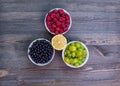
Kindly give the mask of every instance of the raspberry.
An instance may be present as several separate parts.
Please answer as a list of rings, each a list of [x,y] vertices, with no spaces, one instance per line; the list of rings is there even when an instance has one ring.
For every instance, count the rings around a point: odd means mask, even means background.
[[[50,12],[49,11],[48,16],[51,16],[52,12]]]
[[[59,12],[55,9],[56,10],[51,11],[56,14],[57,13]]]
[[[51,16],[51,18],[55,18],[56,14],[54,13],[52,13]]]
[[[50,16],[47,16],[46,20],[48,21],[52,21],[51,20]]]
[[[60,16],[59,21],[62,22],[62,17],[61,18]]]
[[[56,25],[59,26],[61,25],[61,22],[56,22]]]
[[[56,31],[59,31],[61,29],[58,27],[57,26]]]
[[[58,21],[56,17],[55,19],[54,17],[53,22],[57,22]]]
[[[70,17],[67,13],[66,16],[65,16],[67,20],[70,20]]]
[[[56,24],[52,24],[52,29],[56,28]]]
[[[61,17],[60,16],[60,20],[61,22],[65,21],[65,18]]]
[[[68,26],[70,24],[70,20],[67,20],[66,23]]]
[[[64,32],[63,29],[60,29],[60,33],[63,33]]]
[[[65,28],[65,22],[64,24],[63,22],[61,26],[64,28]]]
[[[47,26],[50,27],[51,26],[51,22],[47,22]]]
[[[62,9],[60,9],[59,12],[59,14],[62,14],[60,15],[64,14],[64,10]]]
[[[54,29],[50,29],[50,31],[54,33]]]
[[[67,15],[63,14],[60,16],[65,18],[66,16]]]
[[[59,32],[57,31],[55,31],[55,33],[57,36]]]
[[[52,26],[48,26],[49,30],[51,27]]]
[[[68,29],[68,27],[66,27],[65,26],[64,31],[67,31]]]
[[[56,18],[59,18],[60,17],[58,13],[56,14]]]
[[[62,18],[63,21],[65,21],[65,18]]]

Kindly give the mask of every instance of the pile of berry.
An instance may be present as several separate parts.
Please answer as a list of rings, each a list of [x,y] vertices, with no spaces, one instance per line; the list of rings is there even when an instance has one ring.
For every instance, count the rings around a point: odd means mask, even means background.
[[[57,9],[59,10],[55,9],[51,11],[47,14],[46,19],[46,21],[45,22],[50,32],[53,32],[51,33],[58,35],[56,34],[61,34],[67,31],[68,31],[71,21],[70,23],[70,17],[68,13],[67,13],[62,9]]]
[[[31,58],[34,62],[38,64],[38,63],[42,64],[46,63],[51,60],[51,59],[53,55],[53,48],[51,44],[47,41],[43,39],[44,40],[39,40],[35,41],[29,49],[29,52],[28,52]]]
[[[67,46],[64,52],[64,60],[66,63],[75,67],[78,67],[85,62],[87,55],[87,51],[83,45],[79,42],[75,41],[77,42],[72,42],[69,44]]]

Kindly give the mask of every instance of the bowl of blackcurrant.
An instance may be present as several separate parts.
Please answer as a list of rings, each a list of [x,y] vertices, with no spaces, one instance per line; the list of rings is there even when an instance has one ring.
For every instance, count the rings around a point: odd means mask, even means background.
[[[45,24],[45,26],[48,32],[50,32],[50,33],[55,35],[60,34],[64,34],[69,31],[69,30],[71,27],[72,23],[72,19],[70,13],[69,15],[69,11],[68,13],[65,9],[61,8],[55,8],[51,10],[46,14],[44,22]]]
[[[89,56],[89,52],[87,46],[83,43],[79,41],[72,41],[68,43],[66,47],[62,52],[62,58],[65,64],[70,67],[73,68],[79,68],[85,65],[88,60]]]
[[[43,38],[39,38],[37,39],[36,39],[30,43],[29,47],[28,48],[28,57],[31,61],[33,64],[40,66],[44,66],[50,63],[51,63],[52,59],[53,60],[55,53],[55,51],[52,46],[49,40]]]

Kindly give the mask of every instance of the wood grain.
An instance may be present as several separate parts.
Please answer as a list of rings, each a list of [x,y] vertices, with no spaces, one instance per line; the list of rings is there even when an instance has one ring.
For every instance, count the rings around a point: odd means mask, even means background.
[[[55,0],[0,0],[0,86],[82,86],[119,86],[120,84],[120,0],[63,0],[57,1]],[[65,35],[68,40],[68,42],[74,40],[78,40],[84,42],[88,47],[90,54],[89,59],[86,65],[81,68],[77,69],[73,69],[66,66],[62,60],[61,55],[61,51],[57,51],[54,59],[49,65],[42,67],[38,67],[31,63],[27,56],[27,50],[28,46],[34,39],[39,38],[45,38],[49,40],[53,37],[45,28],[44,23],[44,19],[47,12],[56,7],[60,7],[65,9],[71,14],[72,18],[72,26],[69,32],[65,34]]]

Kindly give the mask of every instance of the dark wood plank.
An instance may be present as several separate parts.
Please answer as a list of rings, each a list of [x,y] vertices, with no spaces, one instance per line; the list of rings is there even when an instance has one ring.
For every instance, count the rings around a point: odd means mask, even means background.
[[[14,86],[18,86],[18,84],[16,80],[7,80],[3,81],[5,80],[0,80],[0,86],[10,86],[10,85]]]
[[[51,86],[81,86],[79,85],[88,86],[119,86],[120,82],[120,51],[119,53],[120,47],[120,0],[63,0],[58,1],[54,0],[0,0],[0,86],[46,86],[50,85]],[[27,50],[28,46],[32,40],[43,37],[50,40],[54,36],[50,34],[45,30],[44,19],[47,12],[51,9],[56,7],[61,7],[66,9],[71,14],[73,22],[70,31],[65,35],[69,41],[75,40],[79,40],[85,43],[88,47],[90,52],[90,56],[88,61],[86,65],[81,68],[77,69],[73,69],[66,66],[62,60],[61,55],[61,51],[57,51],[54,60],[49,65],[42,67],[38,67],[31,63],[27,56]]]
[[[86,16],[86,12],[74,12],[70,13],[74,16],[72,16],[74,22],[73,23],[71,29],[72,27],[71,31],[88,32],[93,31],[91,32],[102,33],[120,33],[120,28],[119,30],[120,22],[120,16],[115,14],[116,13],[111,13],[111,15],[108,13],[90,13],[92,12],[87,13],[87,14]],[[46,12],[6,12],[8,13],[1,12],[1,16],[0,20],[1,24],[1,28],[4,32],[6,30],[8,31],[12,30],[10,29],[17,31],[15,30],[20,30],[22,29],[26,30],[37,29],[43,29],[44,31],[44,22],[45,14],[48,12],[44,13]],[[5,26],[6,23],[9,26]],[[2,28],[7,28],[5,29]],[[13,25],[14,23],[14,27]],[[10,16],[12,17],[9,17]],[[30,29],[27,29],[28,28]]]
[[[16,76],[13,76],[12,74],[12,79],[10,74],[7,78],[8,79],[3,79],[5,82],[14,81],[14,79],[18,82],[16,83],[23,85],[21,86],[25,86],[29,85],[32,86],[37,85],[37,86],[42,84],[46,86],[51,85],[49,84],[57,86],[61,85],[65,86],[66,85],[74,86],[72,85],[79,86],[79,84],[86,85],[94,86],[98,85],[98,86],[102,85],[102,86],[106,85],[109,86],[110,84],[114,84],[110,86],[118,86],[119,81],[120,77],[119,74],[120,70],[116,69],[117,70],[110,69],[104,70],[106,69],[101,70],[103,69],[97,70],[93,70],[89,68],[85,71],[77,70],[70,69],[62,70],[37,70],[39,69],[35,70],[34,69],[30,70],[26,70],[26,71],[21,70],[18,72],[17,72]],[[118,85],[115,85],[116,84]]]
[[[119,1],[113,2],[104,2],[103,0],[100,2],[96,2],[98,1],[91,2],[90,0],[86,1],[85,0],[80,2],[78,0],[78,4],[76,1],[67,1],[69,2],[62,0],[64,1],[58,1],[58,3],[56,3],[56,1],[51,0],[54,2],[50,3],[51,2],[50,0],[46,2],[45,0],[40,1],[42,0],[35,1],[35,0],[33,1],[35,2],[29,1],[25,1],[27,2],[20,0],[22,1],[7,3],[9,2],[3,2],[1,5],[2,9],[1,7],[1,11],[6,12],[11,12],[11,11],[15,12],[19,12],[23,11],[21,12],[28,11],[26,12],[37,11],[48,11],[48,10],[53,8],[56,7],[65,7],[68,11],[72,11],[76,12],[74,11],[89,12],[111,12],[109,13],[113,12],[111,13],[117,12],[115,13],[119,12],[118,13],[120,12],[119,7],[120,2]],[[42,4],[39,3],[43,2],[42,3]],[[104,5],[104,9],[103,7]]]

